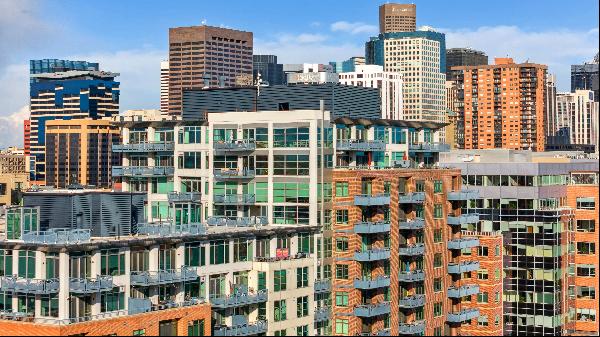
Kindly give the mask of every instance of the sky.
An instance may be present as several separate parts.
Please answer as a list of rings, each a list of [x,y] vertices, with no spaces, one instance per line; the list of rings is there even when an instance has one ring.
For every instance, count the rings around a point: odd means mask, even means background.
[[[168,28],[206,24],[254,32],[254,54],[276,54],[280,63],[323,63],[364,55],[364,42],[378,33],[378,6],[385,1],[359,0],[277,0],[222,0],[218,1],[198,0],[114,0],[92,1],[68,0],[0,0],[0,149],[12,145],[22,146],[22,124],[28,116],[29,59],[56,58],[100,62],[101,69],[121,73],[118,79],[121,83],[120,110],[135,109],[157,109],[159,105],[160,63],[168,54]],[[490,58],[511,56],[518,62],[528,61],[548,65],[550,73],[557,74],[558,91],[568,91],[570,87],[570,65],[590,61],[598,51],[599,37],[598,0],[559,1],[555,0],[505,0],[491,7],[490,2],[475,0],[447,1],[417,0],[417,26],[426,25],[445,33],[447,47],[468,47],[484,51]]]

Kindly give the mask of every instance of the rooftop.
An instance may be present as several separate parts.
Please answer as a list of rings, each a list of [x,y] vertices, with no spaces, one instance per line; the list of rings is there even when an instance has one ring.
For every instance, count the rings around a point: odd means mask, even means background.
[[[87,70],[84,71],[76,70],[70,70],[72,71],[49,73],[35,74],[31,74],[32,78],[52,80],[57,80],[77,78],[84,77],[91,77],[99,79],[113,79],[121,74],[117,73],[103,71]]]

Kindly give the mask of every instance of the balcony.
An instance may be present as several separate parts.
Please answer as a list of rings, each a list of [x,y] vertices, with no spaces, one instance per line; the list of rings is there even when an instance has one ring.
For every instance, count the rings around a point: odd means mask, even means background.
[[[452,225],[475,224],[479,222],[479,215],[477,214],[462,214],[458,216],[453,216],[449,215],[447,218],[447,224]]]
[[[151,286],[177,283],[187,281],[193,281],[197,279],[198,275],[196,269],[188,267],[184,267],[180,269],[153,271],[132,271],[130,277],[130,283],[134,286]]]
[[[254,205],[256,201],[255,200],[255,194],[235,194],[233,195],[214,195],[213,200],[215,204],[232,205]]]
[[[59,279],[40,279],[26,278],[11,276],[6,276],[1,278],[0,283],[0,287],[3,291],[20,293],[41,295],[59,293]]]
[[[215,152],[223,153],[223,152],[227,153],[244,152],[253,152],[256,148],[256,144],[254,140],[232,140],[234,141],[220,142],[213,142],[213,148]]]
[[[447,321],[453,323],[459,323],[467,321],[477,317],[479,317],[480,314],[479,309],[475,308],[471,308],[473,309],[465,309],[455,313],[448,313],[447,317]]]
[[[142,313],[150,312],[152,307],[152,303],[150,299],[146,298],[128,298],[128,314],[131,315]]]
[[[76,294],[90,294],[102,292],[112,291],[114,285],[112,276],[99,276],[95,279],[85,278],[70,278],[69,282],[70,292]]]
[[[359,305],[354,308],[354,315],[360,317],[373,317],[382,315],[389,314],[391,310],[390,306],[390,302],[382,302],[377,304],[363,305]]]
[[[425,224],[425,220],[422,218],[412,218],[414,219],[399,221],[399,229],[404,230],[419,230],[423,229]]]
[[[255,322],[239,325],[231,326],[233,327],[221,326],[215,326],[215,329],[213,331],[213,336],[248,336],[264,334],[268,331],[268,324],[266,320],[259,320]]]
[[[448,241],[447,246],[447,248],[452,250],[463,249],[478,247],[480,244],[479,239],[475,238],[471,238],[467,237],[468,238],[463,238],[455,239]]]
[[[128,309],[126,313],[130,315],[149,312],[154,311],[158,311],[184,307],[188,307],[206,303],[203,298],[192,298],[185,300],[181,302],[167,301],[162,302],[158,304],[153,304],[149,298],[128,298]]]
[[[31,232],[24,233],[22,236],[22,240],[26,243],[42,244],[63,245],[85,243],[90,242],[91,237],[91,233],[89,229],[51,229],[47,231]]]
[[[171,203],[199,203],[201,200],[201,194],[198,192],[169,192],[167,196],[168,198],[168,202]]]
[[[449,263],[447,268],[449,274],[459,274],[478,270],[480,267],[480,263],[477,261],[464,261],[466,262],[454,263]]]
[[[319,307],[321,308],[316,308],[314,314],[314,321],[315,323],[329,320],[331,316],[331,309],[328,307]]]
[[[268,225],[268,218],[259,216],[243,217],[237,217],[215,216],[211,216],[207,218],[207,225],[211,227],[247,227],[264,226]]]
[[[424,202],[425,198],[425,193],[423,192],[413,192],[402,195],[399,196],[399,203],[402,204],[421,204]]]
[[[112,177],[158,177],[173,176],[175,171],[174,167],[170,166],[112,166]]]
[[[339,140],[336,144],[336,150],[339,151],[385,151],[386,145],[383,140]]]
[[[461,191],[452,191],[448,193],[448,200],[451,201],[465,201],[477,199],[479,198],[479,191],[475,190],[462,189]]]
[[[421,307],[424,305],[425,301],[425,296],[423,295],[413,295],[415,296],[410,296],[402,298],[399,299],[399,308],[406,309],[412,309],[416,308]]]
[[[424,321],[416,321],[418,322],[404,323],[400,323],[398,333],[401,335],[423,335],[425,331],[425,325]]]
[[[116,153],[134,153],[157,152],[170,152],[174,151],[174,142],[146,142],[144,143],[116,144],[112,144],[112,151]]]
[[[355,260],[361,262],[369,262],[383,260],[388,260],[391,256],[389,248],[381,248],[383,249],[378,249],[366,250],[362,252],[357,252],[353,255]]]
[[[418,144],[409,144],[409,152],[449,152],[450,150],[450,146],[449,144],[441,143],[422,143]]]
[[[331,291],[331,280],[329,279],[316,279],[314,282],[314,290],[315,294],[322,293],[326,293]]]
[[[401,271],[399,272],[398,277],[399,282],[409,283],[413,282],[417,282],[424,281],[425,275],[423,271],[421,270],[417,270],[413,271],[407,271],[409,272]]]
[[[418,244],[404,246],[399,247],[399,255],[402,256],[420,256],[424,254],[425,248],[424,243],[420,243]]]
[[[376,222],[362,221],[364,222],[359,222],[354,225],[354,232],[357,234],[371,234],[386,233],[390,232],[390,223],[381,221],[380,222]]]
[[[213,307],[221,309],[233,308],[238,307],[266,302],[267,302],[268,298],[268,292],[265,290],[260,290],[255,293],[249,293],[247,286],[239,286],[234,290],[234,294],[225,296],[214,296],[210,298],[210,302]]]
[[[255,170],[245,169],[237,170],[239,169],[214,169],[213,173],[216,180],[229,180],[248,179],[252,179],[256,176]]]
[[[358,336],[391,336],[391,329],[387,328],[389,329],[381,329],[375,332],[363,332],[356,335]]]
[[[390,286],[390,277],[386,275],[383,275],[373,279],[366,278],[354,280],[354,288],[365,290],[382,288]]]
[[[365,194],[361,195],[356,195],[354,199],[354,206],[381,206],[390,204],[390,198],[389,194],[380,194],[372,195]]]
[[[144,235],[164,237],[173,237],[189,235],[200,235],[206,233],[206,229],[204,225],[200,223],[192,223],[188,224],[174,225],[170,223],[159,223],[155,224],[137,224],[137,235]]]
[[[477,285],[464,285],[466,286],[456,287],[452,287],[448,288],[447,294],[449,298],[461,298],[465,296],[475,295],[479,293],[479,286]]]

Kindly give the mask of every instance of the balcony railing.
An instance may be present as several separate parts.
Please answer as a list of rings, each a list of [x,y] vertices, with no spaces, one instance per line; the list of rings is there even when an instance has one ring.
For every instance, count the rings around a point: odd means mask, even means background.
[[[385,151],[386,145],[383,140],[339,140],[336,144],[336,150],[339,151]]]
[[[217,180],[241,179],[253,179],[256,174],[256,170],[244,169],[239,170],[235,169],[214,169],[213,174],[214,172],[214,178]]]
[[[454,263],[449,263],[447,269],[448,269],[448,273],[453,274],[461,274],[467,272],[475,271],[479,269],[481,264],[477,261],[464,261],[466,262]]]
[[[150,286],[177,283],[187,281],[194,281],[199,277],[195,268],[188,267],[184,267],[180,269],[153,271],[132,271],[130,277],[130,284],[136,286]]]
[[[365,290],[381,288],[388,287],[390,286],[390,277],[386,275],[382,275],[374,279],[366,278],[358,279],[354,280],[354,288]]]
[[[388,314],[390,313],[390,302],[382,302],[377,304],[363,305],[359,305],[354,308],[354,315],[360,317],[373,317]]]
[[[419,144],[409,144],[409,151],[414,152],[449,152],[450,150],[450,146],[449,144],[441,143],[421,143]]]
[[[268,218],[259,216],[243,217],[235,217],[215,216],[211,216],[207,218],[207,225],[211,227],[247,227],[264,226],[268,225]]]
[[[129,298],[128,301],[128,312],[130,315],[148,312],[150,312],[152,307],[152,303],[150,299],[146,298]]]
[[[47,231],[31,232],[24,233],[22,236],[22,240],[26,243],[44,244],[61,245],[84,243],[90,242],[91,237],[91,233],[89,229],[51,229]]]
[[[113,276],[99,276],[95,279],[85,278],[70,278],[69,283],[69,289],[71,293],[82,294],[89,294],[103,292],[111,291],[114,287],[113,280]]]
[[[448,297],[453,298],[461,298],[465,296],[467,296],[474,295],[479,293],[479,285],[464,285],[466,286],[456,287],[449,287],[447,293]]]
[[[158,304],[153,304],[149,298],[128,298],[128,309],[127,314],[131,315],[136,314],[149,312],[154,311],[159,311],[171,309],[176,308],[188,307],[206,303],[203,298],[190,298],[180,302],[168,301],[162,302]]]
[[[236,294],[225,296],[215,297],[211,297],[210,300],[212,307],[221,308],[219,309],[233,308],[248,305],[256,304],[266,302],[268,301],[268,292],[265,290],[260,290],[255,293],[241,292]]]
[[[399,255],[402,256],[418,256],[423,255],[425,251],[425,247],[423,243],[418,243],[420,244],[408,245],[403,247],[399,247]]]
[[[471,248],[478,247],[480,244],[479,239],[475,238],[464,237],[462,238],[449,240],[447,244],[448,249],[454,250]]]
[[[200,223],[195,223],[176,225],[169,223],[159,223],[155,224],[137,224],[137,234],[142,235],[146,235],[164,237],[171,237],[189,235],[200,235],[206,233],[206,229],[204,225]]]
[[[413,282],[417,282],[424,281],[425,275],[423,271],[421,270],[415,270],[417,271],[412,271],[406,272],[404,271],[400,271],[398,275],[399,282],[409,283]]]
[[[404,230],[418,230],[423,229],[425,224],[425,220],[422,218],[415,218],[409,220],[399,221],[399,229]]]
[[[256,201],[255,194],[236,194],[234,195],[215,195],[213,200],[215,204],[232,205],[254,205]]]
[[[412,309],[423,306],[425,302],[425,296],[423,295],[413,295],[415,296],[410,296],[402,298],[399,299],[399,307],[405,309]]]
[[[233,140],[235,141],[219,142],[213,142],[213,148],[215,152],[250,152],[256,150],[256,144],[254,140]]]
[[[418,322],[404,323],[400,323],[398,333],[402,335],[420,335],[424,334],[425,330],[425,322],[423,321],[416,321]]]
[[[216,326],[213,332],[213,336],[248,336],[264,334],[268,331],[268,322],[265,320],[258,320],[257,322],[251,323],[229,327],[225,326]]]
[[[330,308],[325,306],[326,307],[320,307],[315,309],[314,318],[314,322],[321,322],[329,320],[331,316],[331,310]]]
[[[171,166],[113,166],[112,171],[112,177],[157,177],[174,176],[175,168]]]
[[[197,192],[169,192],[167,196],[168,198],[168,202],[171,203],[185,203],[200,202],[201,200],[201,193]]]
[[[144,143],[116,144],[112,144],[112,151],[118,153],[127,153],[156,152],[170,152],[174,151],[174,142],[146,142]]]
[[[364,222],[359,222],[354,225],[354,232],[357,234],[370,234],[385,233],[390,232],[390,223],[382,221],[376,222],[362,221]]]
[[[361,262],[367,262],[383,260],[388,260],[390,257],[390,250],[387,248],[380,249],[375,249],[367,250],[360,252],[355,252],[354,257],[355,260]]]
[[[359,206],[381,206],[390,204],[390,198],[389,194],[382,194],[370,195],[364,194],[362,195],[356,195],[354,199],[354,205]]]
[[[448,313],[447,318],[448,322],[454,323],[458,323],[467,321],[477,317],[479,317],[480,314],[479,309],[475,308],[471,308],[469,309],[465,309],[458,312],[452,313]]]
[[[452,191],[448,193],[448,200],[451,201],[465,201],[477,199],[479,198],[479,191],[475,190],[462,189],[461,191]]]
[[[399,203],[402,204],[421,204],[424,202],[425,198],[425,193],[423,192],[413,192],[402,195],[399,196]]]
[[[450,214],[447,218],[447,224],[452,225],[475,224],[478,223],[480,219],[478,214],[462,214],[458,216],[450,216]]]
[[[59,280],[54,278],[52,279],[38,279],[9,276],[3,276],[0,281],[0,287],[2,291],[32,294],[38,294],[40,295],[58,293],[59,289]]]
[[[326,293],[331,291],[331,280],[329,279],[316,279],[314,282],[314,291],[316,294],[321,293]]]

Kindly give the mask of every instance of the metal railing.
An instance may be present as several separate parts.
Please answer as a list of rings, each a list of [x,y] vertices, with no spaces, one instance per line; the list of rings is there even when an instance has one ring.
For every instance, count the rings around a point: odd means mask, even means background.
[[[357,222],[354,226],[354,232],[357,234],[373,234],[390,232],[391,225],[389,221],[382,221],[374,222],[366,221]]]
[[[448,322],[457,323],[463,322],[478,317],[480,314],[479,309],[475,308],[470,308],[468,309],[464,309],[458,312],[452,313],[448,313],[447,318]]]
[[[230,295],[215,297],[217,296],[210,296],[210,302],[213,307],[221,308],[223,309],[227,308],[231,308],[254,304],[262,303],[268,301],[268,294],[267,290],[260,290],[255,293],[242,292],[240,293]]]
[[[391,309],[390,302],[381,302],[381,303],[366,305],[357,305],[354,309],[354,315],[360,317],[371,317],[378,316],[390,313]]]
[[[423,321],[416,321],[418,322],[404,323],[400,323],[398,333],[404,335],[416,335],[423,334],[425,330],[425,322]]]
[[[350,140],[338,140],[336,144],[336,150],[339,151],[385,151],[386,145],[383,140],[356,140],[352,139]]]
[[[452,287],[448,288],[447,293],[448,297],[453,298],[461,298],[465,296],[467,296],[474,295],[479,293],[479,285],[463,285],[465,286],[456,287]]]
[[[89,229],[50,229],[46,231],[32,232],[23,233],[22,239],[25,243],[46,244],[52,244],[61,245],[83,243],[91,242],[91,233]]]
[[[240,325],[230,327],[224,326],[215,326],[213,332],[213,336],[248,336],[257,335],[268,332],[268,322],[265,320],[257,320],[257,322]]]
[[[424,254],[425,250],[425,246],[422,242],[417,244],[404,246],[399,247],[399,255],[402,256],[419,256]]]
[[[420,270],[416,270],[414,271],[399,271],[398,276],[399,282],[406,282],[404,283],[417,282],[424,281],[425,276],[424,271]]]
[[[478,199],[479,197],[479,191],[477,190],[462,189],[461,191],[452,191],[448,193],[448,200],[451,201],[465,201],[469,200]]]
[[[416,152],[449,152],[450,150],[450,145],[445,143],[433,143],[423,142],[425,143],[413,144],[409,144],[409,151]]]
[[[473,224],[479,222],[480,219],[478,214],[462,214],[458,216],[454,216],[450,215],[447,218],[447,222],[450,226],[451,225]]]
[[[425,220],[422,218],[414,218],[409,220],[399,221],[399,229],[404,230],[419,230],[424,228],[425,224]]]
[[[463,261],[465,262],[455,263],[449,263],[447,269],[449,274],[460,274],[465,272],[469,272],[478,270],[480,268],[480,264],[479,261]]]
[[[256,170],[244,169],[214,169],[213,173],[215,179],[219,180],[232,179],[253,179],[256,175]]]
[[[138,152],[169,152],[174,151],[174,142],[145,142],[141,143],[117,144],[112,144],[112,151],[115,152],[133,153]]]
[[[418,203],[423,203],[425,199],[425,193],[423,192],[410,192],[399,196],[399,203],[403,204]]]
[[[201,193],[197,192],[169,192],[167,196],[168,198],[168,202],[170,203],[181,202],[185,203],[194,202],[200,202],[201,200]]]
[[[314,289],[315,293],[323,293],[330,292],[331,290],[331,280],[329,279],[315,279],[314,284]]]
[[[386,275],[382,275],[373,279],[369,278],[355,279],[353,285],[354,283],[354,288],[366,290],[370,289],[374,289],[386,287],[390,287],[390,277]]]
[[[114,287],[113,280],[113,276],[99,276],[95,279],[85,278],[69,278],[69,289],[71,293],[76,293],[83,294],[103,292],[111,291]]]
[[[49,279],[40,279],[28,278],[13,276],[5,276],[0,279],[0,288],[4,291],[20,293],[37,294],[41,295],[46,294],[59,293],[59,280],[55,278]]]
[[[183,282],[196,280],[198,276],[196,269],[192,267],[183,267],[180,269],[175,269],[155,271],[132,271],[130,277],[130,284],[136,286],[149,286]]]
[[[402,298],[399,299],[399,307],[401,308],[408,309],[412,309],[423,306],[425,302],[425,296],[423,295],[415,295],[413,296],[409,296]]]
[[[264,226],[268,225],[268,218],[259,216],[241,217],[212,216],[207,218],[207,226],[212,227],[247,227]]]
[[[373,195],[363,194],[361,195],[356,195],[354,199],[354,205],[359,206],[373,206],[390,205],[390,194],[377,194]]]
[[[213,142],[213,147],[214,151],[219,152],[243,152],[254,151],[256,148],[256,142],[253,140],[231,140],[233,141],[221,142]]]
[[[235,205],[253,205],[256,201],[255,194],[236,194],[232,195],[214,195],[213,200],[214,204]]]
[[[144,235],[164,237],[170,237],[188,235],[200,235],[206,233],[206,227],[201,223],[193,223],[187,224],[175,225],[171,223],[158,223],[154,224],[137,224],[137,235]]]
[[[382,260],[388,260],[390,257],[390,250],[387,248],[383,248],[379,249],[375,249],[367,250],[360,252],[355,252],[354,257],[355,261],[366,262]]]
[[[331,315],[331,308],[325,306],[323,307],[319,307],[315,309],[314,316],[314,322],[322,322],[330,319]]]
[[[452,250],[461,249],[471,248],[476,247],[480,245],[480,243],[479,239],[471,237],[462,237],[464,238],[453,239],[449,240],[447,244],[447,248]]]
[[[112,177],[156,177],[173,176],[176,169],[172,166],[112,166]]]

